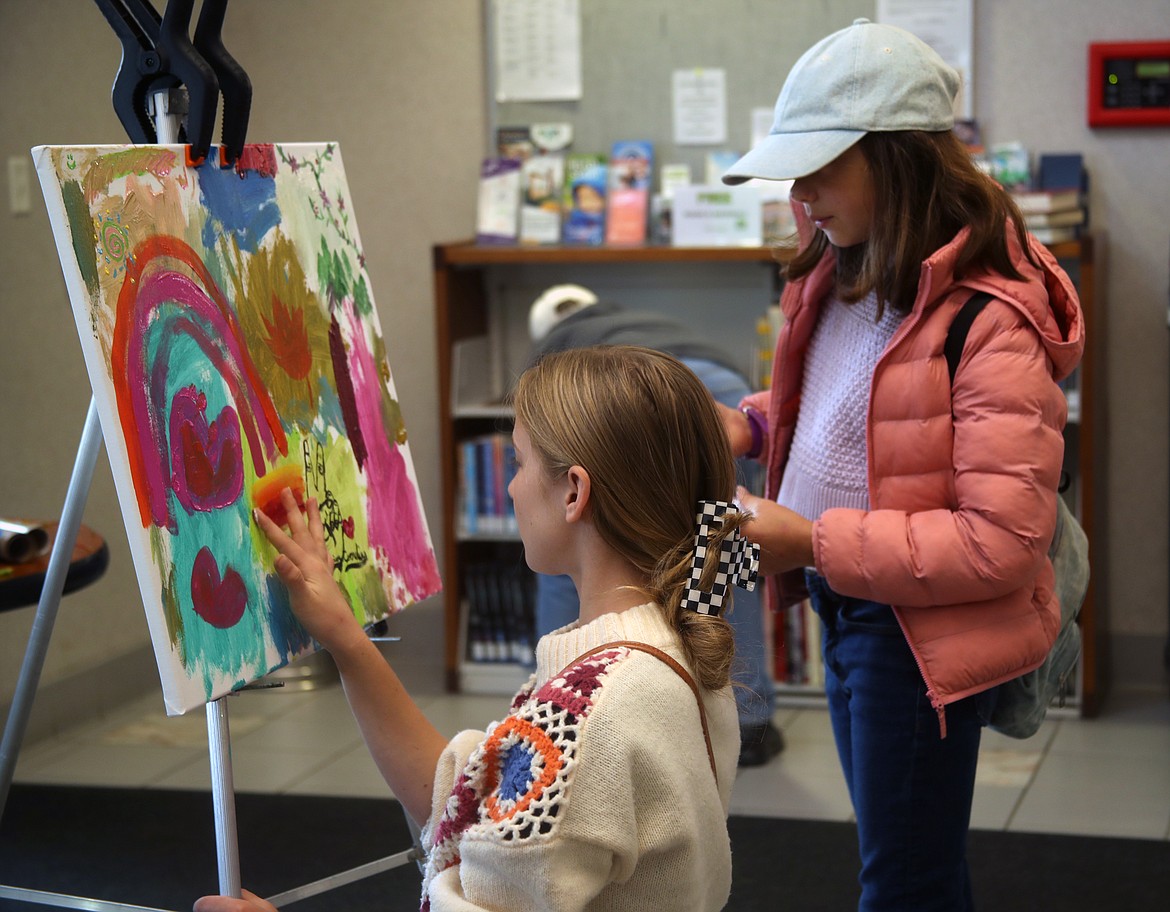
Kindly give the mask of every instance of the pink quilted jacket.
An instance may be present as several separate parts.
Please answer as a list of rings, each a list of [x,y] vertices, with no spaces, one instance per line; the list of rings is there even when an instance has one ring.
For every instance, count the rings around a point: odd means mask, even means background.
[[[1054,530],[1056,491],[1062,464],[1067,403],[1057,383],[1077,366],[1084,348],[1084,319],[1072,283],[1046,248],[1032,241],[1040,271],[1026,261],[1013,239],[1012,248],[1023,282],[989,274],[955,279],[952,269],[966,230],[924,262],[915,304],[879,359],[872,380],[867,429],[870,510],[827,510],[813,525],[815,567],[837,593],[891,604],[915,655],[945,736],[944,706],[1038,667],[1054,640],[1060,619],[1046,552]],[[810,276],[787,285],[780,303],[786,320],[778,341],[771,390],[746,400],[767,412],[771,434],[767,454],[767,496],[774,499],[785,465],[800,404],[804,358],[821,304],[832,287],[833,257],[830,252]],[[995,295],[973,323],[952,389],[943,350],[946,333],[957,311],[972,294],[983,289]],[[795,581],[787,574],[778,580],[781,593]]]

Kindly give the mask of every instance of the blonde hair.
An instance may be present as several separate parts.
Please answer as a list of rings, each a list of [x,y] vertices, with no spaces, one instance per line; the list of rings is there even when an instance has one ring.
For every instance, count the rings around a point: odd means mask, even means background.
[[[544,469],[555,479],[577,464],[588,471],[591,482],[591,521],[604,542],[629,560],[645,577],[644,593],[659,605],[680,636],[686,657],[703,687],[714,690],[727,685],[734,652],[733,631],[725,619],[680,608],[693,556],[698,500],[733,500],[735,492],[735,467],[724,428],[711,394],[688,368],[669,354],[634,346],[597,346],[547,354],[521,376],[512,397],[517,420],[524,425]],[[744,521],[742,514],[729,514],[716,536],[718,542]],[[711,547],[701,584],[709,588],[715,569],[717,547]]]

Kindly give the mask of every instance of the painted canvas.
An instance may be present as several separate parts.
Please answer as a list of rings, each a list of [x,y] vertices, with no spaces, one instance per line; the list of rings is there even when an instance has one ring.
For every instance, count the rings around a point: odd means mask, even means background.
[[[440,590],[439,577],[337,143],[248,146],[236,166],[187,163],[184,146],[38,147],[33,150],[99,413],[170,715],[185,712],[253,681],[315,648],[289,609],[287,594],[272,568],[274,553],[251,518],[256,506],[283,523],[279,492],[289,486],[300,501],[317,498],[336,565],[335,574],[361,623],[368,625]]]

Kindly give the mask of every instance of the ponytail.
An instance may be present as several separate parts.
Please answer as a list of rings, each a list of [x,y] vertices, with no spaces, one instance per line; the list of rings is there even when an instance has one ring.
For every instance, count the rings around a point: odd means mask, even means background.
[[[702,687],[708,690],[718,690],[728,685],[734,657],[734,631],[725,616],[732,607],[734,586],[729,586],[727,599],[720,614],[705,614],[683,607],[684,595],[687,589],[695,553],[695,538],[691,534],[672,551],[663,557],[654,571],[647,589],[648,593],[662,608],[668,621],[679,634],[684,653]],[[698,587],[703,592],[710,592],[717,571],[722,543],[740,528],[748,517],[741,513],[726,513],[721,524],[712,530]]]

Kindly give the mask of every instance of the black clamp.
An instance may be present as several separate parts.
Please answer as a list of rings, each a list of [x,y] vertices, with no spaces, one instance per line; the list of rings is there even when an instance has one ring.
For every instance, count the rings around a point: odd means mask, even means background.
[[[123,54],[112,92],[113,107],[133,143],[149,144],[158,142],[157,129],[149,114],[155,93],[184,87],[187,98],[186,125],[179,128],[179,142],[189,143],[188,159],[197,164],[209,154],[219,96],[224,95],[220,153],[221,163],[236,163],[243,151],[253,91],[247,74],[225,48],[220,37],[228,0],[203,0],[193,41],[187,36],[195,0],[169,0],[161,17],[149,0],[94,0],[116,33],[122,45]]]

